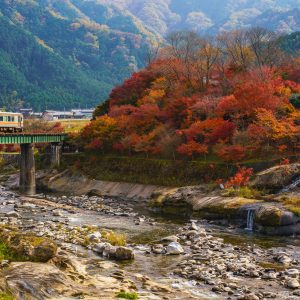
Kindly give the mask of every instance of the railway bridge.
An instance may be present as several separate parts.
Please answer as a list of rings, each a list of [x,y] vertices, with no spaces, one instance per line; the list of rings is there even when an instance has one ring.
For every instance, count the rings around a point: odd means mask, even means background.
[[[36,192],[35,161],[34,156],[34,145],[38,143],[46,143],[51,144],[51,164],[59,166],[60,162],[61,154],[61,143],[67,138],[67,134],[34,134],[13,133],[9,134],[0,134],[0,144],[20,144],[21,149],[20,170],[20,193],[28,195],[34,195]]]

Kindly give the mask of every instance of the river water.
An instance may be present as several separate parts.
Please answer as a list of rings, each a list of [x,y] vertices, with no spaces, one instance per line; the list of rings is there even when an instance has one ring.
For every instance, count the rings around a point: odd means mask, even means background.
[[[22,227],[28,229],[36,230],[38,232],[44,229],[37,230],[37,224],[59,224],[68,228],[94,226],[103,229],[109,229],[126,235],[129,246],[135,249],[135,260],[131,262],[118,263],[120,268],[129,274],[139,273],[155,279],[158,283],[168,285],[176,290],[186,292],[191,296],[184,299],[227,299],[223,292],[212,291],[212,285],[198,280],[194,280],[186,276],[177,276],[172,273],[186,257],[184,255],[176,256],[156,255],[151,252],[151,245],[157,243],[161,238],[172,235],[182,234],[182,227],[191,221],[184,218],[171,218],[167,216],[154,214],[146,209],[144,204],[136,205],[136,202],[128,203],[119,199],[102,199],[103,204],[109,209],[94,211],[95,203],[89,199],[77,197],[69,200],[70,196],[54,195],[42,195],[37,198],[20,197],[13,192],[3,189],[0,194],[0,212],[4,219],[7,212],[17,210],[20,215]],[[292,255],[294,260],[300,260],[300,239],[296,237],[270,237],[259,235],[244,229],[235,227],[223,227],[205,220],[194,220],[198,227],[203,229],[216,240],[220,238],[224,239],[224,247],[238,247],[239,251],[243,249],[256,248],[263,253],[264,259],[268,257],[270,249],[288,251],[289,255]],[[293,295],[291,291],[280,286],[279,282],[275,282],[273,289],[277,293],[282,292],[278,299],[287,299],[292,295],[293,299],[300,299],[299,295]],[[92,251],[84,250],[86,255],[94,255]],[[233,299],[238,299],[239,292],[236,292],[236,296],[229,296]],[[187,243],[187,253],[192,252]],[[300,268],[296,264],[289,268]],[[86,207],[81,204],[88,200]],[[63,212],[55,215],[56,210]],[[16,203],[21,204],[16,210]],[[238,254],[236,260],[242,259]],[[249,284],[251,289],[256,287]],[[181,299],[175,297],[171,299]]]

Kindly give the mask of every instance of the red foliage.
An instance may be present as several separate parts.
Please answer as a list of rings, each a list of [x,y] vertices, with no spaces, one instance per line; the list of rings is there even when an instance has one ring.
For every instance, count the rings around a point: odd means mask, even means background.
[[[103,151],[108,153],[112,151],[125,152],[130,155],[135,153],[158,154],[175,159],[175,152],[191,157],[214,153],[225,162],[239,162],[248,157],[261,154],[273,156],[279,151],[283,157],[298,150],[300,133],[299,126],[300,113],[288,101],[291,94],[300,92],[299,80],[297,76],[300,71],[299,63],[295,60],[289,65],[283,66],[273,63],[268,66],[258,66],[251,49],[239,49],[247,54],[245,65],[241,65],[241,58],[219,61],[217,58],[211,66],[207,66],[205,58],[214,57],[219,51],[214,43],[209,44],[193,53],[193,47],[197,47],[202,43],[192,43],[192,48],[184,43],[193,41],[193,35],[183,35],[183,39],[161,51],[158,59],[154,61],[145,69],[137,73],[113,90],[100,118],[93,120],[81,133],[80,140],[86,149]],[[58,124],[50,130],[60,130]],[[178,46],[177,52],[173,50]]]
[[[208,149],[207,145],[200,144],[194,141],[189,141],[188,143],[180,145],[177,149],[177,152],[180,154],[189,155],[187,156],[192,156],[195,154],[202,155],[208,153]]]
[[[245,151],[246,151],[245,147],[244,147],[240,145],[233,145],[229,146],[224,146],[217,151],[217,155],[222,159],[227,162],[238,162],[245,158],[246,154]]]
[[[154,73],[144,70],[133,74],[129,79],[124,82],[124,84],[113,89],[110,95],[109,99],[110,103],[110,107],[117,105],[130,104],[135,105],[138,100],[142,97],[146,89],[150,88],[151,83],[155,78]]]
[[[86,149],[91,150],[97,150],[102,149],[100,148],[104,145],[103,144],[100,140],[101,139],[96,138],[94,139],[90,142],[90,143],[86,145]]]
[[[252,168],[240,167],[239,168],[236,174],[227,181],[225,185],[226,188],[234,187],[235,188],[239,188],[247,185],[253,173],[253,169]]]
[[[231,122],[220,119],[208,119],[204,121],[197,121],[191,125],[189,129],[179,131],[180,134],[184,134],[189,142],[191,140],[201,141],[207,144],[214,144],[221,140],[224,141],[229,141],[233,135],[235,128],[235,124]]]
[[[284,158],[281,162],[280,165],[289,165],[290,164],[290,160],[288,158]]]

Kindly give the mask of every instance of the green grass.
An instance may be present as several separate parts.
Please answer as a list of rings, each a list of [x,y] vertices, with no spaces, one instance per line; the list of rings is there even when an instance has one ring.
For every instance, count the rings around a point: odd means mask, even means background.
[[[0,300],[14,300],[15,299],[11,294],[5,293],[0,293]]]
[[[117,294],[117,298],[127,299],[131,300],[135,300],[139,299],[139,297],[137,293],[131,293],[122,291]]]
[[[251,199],[256,199],[262,196],[262,194],[261,192],[257,190],[246,186],[247,187],[233,188],[234,187],[226,189],[222,192],[222,196],[227,197],[241,197]]]
[[[23,259],[19,259],[10,249],[4,242],[0,241],[0,260],[4,260],[15,261],[21,260]]]

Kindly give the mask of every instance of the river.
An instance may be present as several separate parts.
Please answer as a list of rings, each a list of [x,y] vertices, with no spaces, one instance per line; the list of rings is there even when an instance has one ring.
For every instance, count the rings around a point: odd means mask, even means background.
[[[285,238],[259,235],[234,226],[224,227],[215,222],[203,220],[190,220],[154,214],[146,208],[145,202],[124,200],[120,198],[76,196],[56,194],[46,195],[42,194],[36,197],[21,197],[12,191],[1,188],[0,199],[1,220],[3,224],[8,223],[19,227],[19,230],[35,232],[38,236],[47,236],[57,241],[59,246],[79,262],[84,258],[90,261],[84,263],[86,269],[93,270],[93,260],[108,261],[98,255],[88,247],[82,247],[78,241],[85,228],[96,228],[100,230],[111,230],[126,235],[128,247],[134,250],[135,260],[128,262],[115,262],[102,273],[110,278],[112,272],[122,272],[135,286],[141,299],[264,299],[268,298],[287,299],[300,299],[300,291],[295,283],[299,279],[300,261],[300,241],[297,237]],[[184,254],[178,255],[154,254],[153,245],[162,244],[161,239],[169,236],[177,236],[184,249]],[[128,283],[107,283],[111,291],[119,290]],[[18,218],[7,218],[7,213],[14,211],[18,212]],[[62,294],[48,299],[79,299],[77,298],[67,298]],[[100,299],[91,295],[85,295],[82,299]],[[280,261],[281,257],[287,257],[288,263]],[[95,271],[89,271],[88,276],[95,276]],[[101,299],[114,299],[106,294]],[[94,286],[102,287],[98,280]],[[33,280],[28,273],[28,281]]]

